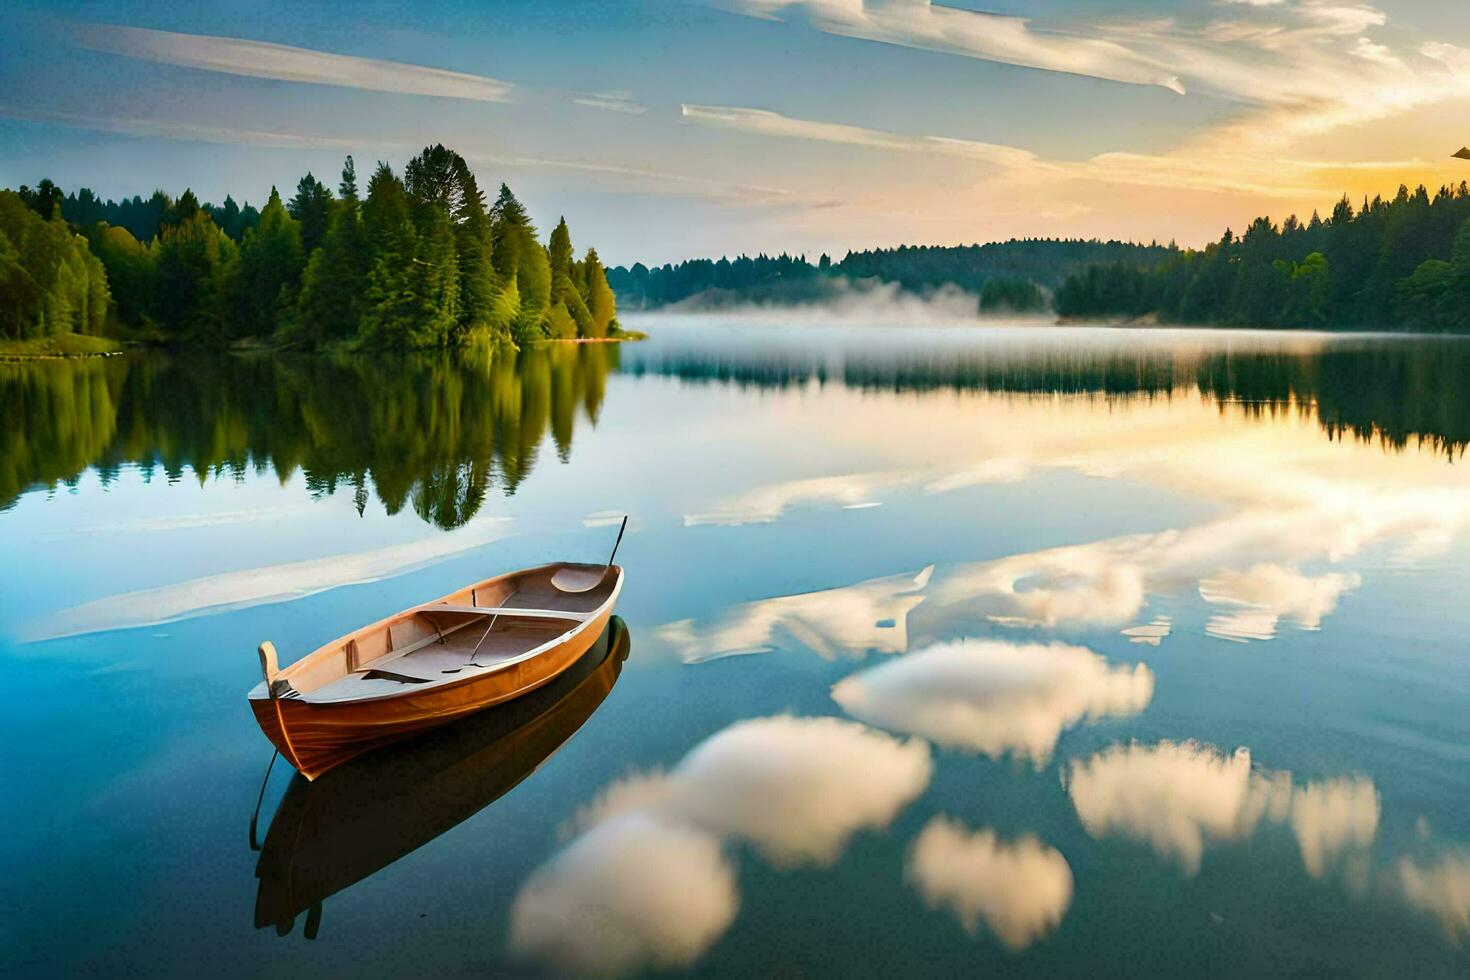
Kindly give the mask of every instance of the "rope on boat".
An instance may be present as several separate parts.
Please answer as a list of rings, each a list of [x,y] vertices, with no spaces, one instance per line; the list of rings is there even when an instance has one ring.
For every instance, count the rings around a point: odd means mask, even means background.
[[[274,762],[279,755],[279,749],[276,749],[273,753],[261,784],[255,808],[250,821],[249,830],[249,844],[252,851],[261,851],[261,846],[257,839],[258,817],[266,788],[273,766]]]

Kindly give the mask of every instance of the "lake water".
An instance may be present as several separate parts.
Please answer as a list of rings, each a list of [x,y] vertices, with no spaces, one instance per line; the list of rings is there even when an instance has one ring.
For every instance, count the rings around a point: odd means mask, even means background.
[[[1016,327],[846,326],[629,317],[652,340],[473,359],[276,360],[158,356],[0,367],[0,660],[10,687],[0,733],[0,864],[6,968],[24,974],[302,975],[690,971],[701,974],[1460,975],[1470,973],[1470,346],[1462,340]],[[534,698],[363,760],[308,785],[278,761],[267,783],[254,851],[249,822],[271,751],[245,704],[265,638],[288,660],[369,620],[495,572],[558,558],[605,558],[621,514],[630,514],[620,626],[584,662]]]

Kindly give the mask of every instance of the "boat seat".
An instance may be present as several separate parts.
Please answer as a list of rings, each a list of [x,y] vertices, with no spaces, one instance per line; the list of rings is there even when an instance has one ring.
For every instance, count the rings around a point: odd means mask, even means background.
[[[414,612],[421,614],[443,613],[482,616],[499,615],[497,616],[582,622],[591,618],[592,613],[575,612],[566,610],[508,607],[461,606],[446,604],[434,604],[416,608]]]

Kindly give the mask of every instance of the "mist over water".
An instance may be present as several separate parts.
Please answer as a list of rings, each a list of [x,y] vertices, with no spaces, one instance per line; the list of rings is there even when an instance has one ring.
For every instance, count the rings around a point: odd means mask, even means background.
[[[1015,321],[1015,317],[979,313],[979,296],[950,284],[920,294],[905,290],[899,283],[838,278],[822,282],[818,292],[805,296],[780,295],[767,299],[729,299],[719,290],[708,291],[667,307],[669,314],[692,314],[759,323],[789,325],[934,325],[977,322],[983,319]],[[1030,319],[1038,324],[1048,322],[1050,317],[1038,316]]]

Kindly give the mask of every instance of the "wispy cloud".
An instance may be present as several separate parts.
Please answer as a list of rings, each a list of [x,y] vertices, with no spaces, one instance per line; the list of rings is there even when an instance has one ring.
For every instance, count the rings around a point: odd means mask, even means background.
[[[1234,192],[1292,199],[1338,189],[1345,173],[1361,177],[1371,172],[1394,176],[1426,165],[1417,159],[1339,163],[1243,155],[1238,152],[1222,155],[1202,147],[1197,154],[1192,148],[1161,154],[1110,152],[1079,162],[1048,160],[1024,148],[939,136],[901,134],[846,124],[798,118],[763,109],[685,104],[682,108],[684,119],[700,125],[739,131],[758,136],[794,139],[866,147],[878,150],[961,158],[992,167],[984,176],[1016,184],[1053,184],[1060,180],[1094,181],[1124,186]]]
[[[509,101],[514,86],[485,76],[388,60],[357,57],[247,39],[182,33],[124,26],[82,23],[70,26],[69,36],[80,47],[154,62],[251,77],[346,87],[366,90],[494,102]]]
[[[454,534],[346,554],[219,573],[160,587],[108,596],[62,610],[34,623],[20,635],[24,643],[106,631],[156,625],[209,614],[299,599],[337,587],[372,582],[432,564],[511,535],[511,518],[489,518],[471,522]]]
[[[935,136],[908,136],[850,125],[795,118],[767,110],[741,107],[682,104],[681,109],[684,118],[700,125],[730,129],[762,135],[871,147],[879,149],[955,156],[1011,167],[1025,166],[1036,161],[1036,154],[1009,146]]]
[[[1446,178],[1443,168],[1416,157],[1395,160],[1312,159],[1322,152],[1311,139],[1470,96],[1470,50],[1437,39],[1416,41],[1404,32],[1382,40],[1375,34],[1389,22],[1385,11],[1355,0],[1220,0],[1208,14],[1068,24],[1068,32],[1046,31],[1025,20],[941,6],[925,0],[734,0],[735,10],[751,16],[783,21],[799,19],[824,32],[903,46],[928,48],[997,62],[1187,90],[1237,104],[1240,109],[1223,122],[1196,129],[1170,149],[1145,151],[1121,146],[1081,161],[1045,160],[1021,147],[935,136],[911,136],[731,107],[686,106],[685,116],[693,121],[756,133],[982,161],[997,167],[970,190],[975,201],[1055,200],[1059,180],[1098,181],[1114,185],[1270,197],[1323,204],[1345,191]],[[865,199],[874,209],[889,210],[895,202],[870,193]],[[1016,184],[1030,182],[1034,193],[1016,195]],[[952,190],[940,199],[953,206]]]
[[[576,95],[572,99],[574,104],[626,114],[642,115],[648,108],[636,100],[631,93],[624,91],[611,91]]]
[[[935,4],[926,0],[732,0],[736,11],[762,19],[783,20],[793,14],[802,15],[816,29],[832,34],[971,57],[1001,63],[1093,77],[1132,84],[1158,86],[1183,94],[1184,88],[1178,76],[1153,59],[1115,40],[1054,31],[1034,30],[1028,18],[967,10]]]
[[[369,149],[412,153],[425,144],[423,139],[346,136],[198,124],[181,120],[163,120],[36,109],[0,102],[0,117],[75,127],[103,132],[181,141],[288,149],[357,152]],[[472,163],[527,170],[565,170],[606,177],[626,189],[655,195],[701,198],[724,204],[755,206],[778,205],[817,208],[831,205],[830,200],[770,186],[732,182],[632,166],[575,160],[481,152],[462,144],[466,156]]]
[[[379,147],[412,146],[405,142],[392,142],[277,130],[268,131],[193,123],[177,120],[158,120],[120,116],[102,116],[66,111],[45,110],[0,103],[0,117],[43,123],[50,123],[124,135],[152,137],[171,140],[295,149],[325,149],[360,150],[365,146]]]

